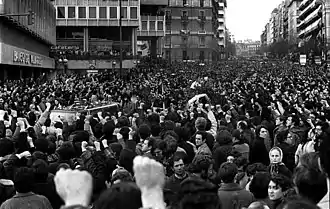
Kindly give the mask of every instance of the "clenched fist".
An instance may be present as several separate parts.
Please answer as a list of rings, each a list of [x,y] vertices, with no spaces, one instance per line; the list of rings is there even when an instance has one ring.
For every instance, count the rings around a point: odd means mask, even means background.
[[[137,186],[140,188],[142,195],[141,194],[142,203],[144,208],[152,208],[165,209],[165,205],[163,195],[163,188],[165,180],[164,168],[163,165],[156,161],[147,157],[138,156],[133,160],[134,165],[133,168]]]
[[[148,189],[159,188],[163,188],[165,180],[164,168],[162,164],[154,160],[147,157],[137,156],[134,160],[134,165],[133,167],[137,185],[138,185],[141,190]]]
[[[66,169],[61,168],[56,174],[54,178],[57,193],[58,193],[65,203],[66,206],[79,205],[86,207],[89,205],[90,200],[92,193],[92,186],[93,188],[92,182],[93,180],[91,174],[85,171]]]

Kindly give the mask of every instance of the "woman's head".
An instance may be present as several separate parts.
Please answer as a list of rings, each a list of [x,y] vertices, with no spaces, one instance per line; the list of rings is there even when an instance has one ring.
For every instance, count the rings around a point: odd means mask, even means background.
[[[269,158],[271,163],[281,163],[283,158],[283,154],[282,150],[278,147],[274,147],[270,150],[269,154]]]
[[[258,126],[256,129],[257,136],[264,139],[269,137],[269,132],[266,126]]]
[[[273,176],[272,176],[268,186],[268,193],[270,200],[277,200],[283,198],[286,191],[290,189],[292,184],[291,185],[290,179],[282,175],[275,175]]]

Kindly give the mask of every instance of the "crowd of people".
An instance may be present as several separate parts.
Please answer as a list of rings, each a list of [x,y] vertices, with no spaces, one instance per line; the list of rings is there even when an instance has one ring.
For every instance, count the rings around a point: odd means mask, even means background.
[[[167,66],[154,64],[151,69],[144,67],[131,70],[125,78],[114,72],[106,72],[90,75],[60,75],[50,81],[44,77],[13,81],[7,80],[0,84],[0,209],[18,208],[65,209],[91,208],[136,209],[142,208],[165,209],[198,209],[202,208],[215,209],[268,208],[272,209],[329,208],[328,176],[330,172],[330,108],[329,79],[323,66],[301,66],[281,60],[264,61],[260,60],[234,60],[215,64],[175,63]],[[114,112],[101,111],[90,115],[77,112],[72,120],[62,117],[51,121],[50,114],[55,109],[66,109],[78,101],[87,101],[92,104],[103,104],[118,103],[118,109]]]

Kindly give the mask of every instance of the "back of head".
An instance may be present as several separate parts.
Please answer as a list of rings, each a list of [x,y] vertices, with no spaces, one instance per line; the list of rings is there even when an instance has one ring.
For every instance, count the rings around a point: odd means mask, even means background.
[[[195,126],[197,130],[201,131],[205,131],[206,129],[207,121],[206,119],[202,117],[198,117],[195,122]]]
[[[139,127],[138,131],[140,138],[143,139],[143,140],[148,138],[148,136],[149,138],[151,134],[151,130],[150,128],[147,124],[143,124]]]
[[[270,174],[267,172],[257,172],[251,181],[249,188],[250,192],[253,194],[256,199],[264,199],[268,197],[268,188],[270,180]]]
[[[47,164],[44,160],[40,159],[38,159],[32,164],[32,168],[34,171],[34,175],[37,182],[45,183],[47,181],[49,169]]]
[[[319,148],[319,153],[321,166],[328,176],[330,176],[330,140],[321,140],[321,144]]]
[[[95,209],[109,209],[107,208],[116,209],[138,209],[142,207],[141,195],[141,191],[140,190],[136,185],[135,183],[121,182],[122,183],[115,184],[110,188],[102,193],[99,198],[96,202],[95,205]]]
[[[32,191],[35,182],[34,179],[34,174],[32,169],[25,167],[19,167],[14,175],[14,184],[15,188],[18,193],[27,193]]]
[[[228,162],[224,162],[220,167],[218,171],[218,177],[223,181],[221,182],[228,183],[233,183],[236,175],[238,173],[238,169],[236,165],[236,164]]]
[[[302,166],[298,166],[295,171],[294,178],[294,183],[300,196],[307,199],[311,201],[315,204],[318,204],[327,193],[328,191],[327,182],[327,178],[325,174],[319,170],[312,169]]]
[[[312,203],[308,201],[302,200],[293,200],[295,201],[290,201],[283,206],[283,209],[319,209],[319,207]]]
[[[217,194],[217,187],[212,184],[201,179],[196,177],[192,177],[187,179],[185,179],[182,183],[181,181],[181,185],[179,193],[179,197],[180,203],[179,202],[180,209],[202,209],[200,208],[207,209],[221,209],[221,205],[220,200]]]
[[[257,201],[252,203],[251,203],[248,208],[249,209],[269,209],[268,205],[262,202]]]

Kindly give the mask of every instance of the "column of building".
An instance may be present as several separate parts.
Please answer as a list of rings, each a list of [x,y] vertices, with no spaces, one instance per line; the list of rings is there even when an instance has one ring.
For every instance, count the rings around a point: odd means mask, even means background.
[[[83,32],[84,36],[83,41],[83,51],[88,52],[89,50],[89,31],[88,27],[84,27]]]
[[[132,35],[131,37],[132,41],[131,39],[132,47],[132,55],[135,56],[137,55],[137,28],[132,28]]]

